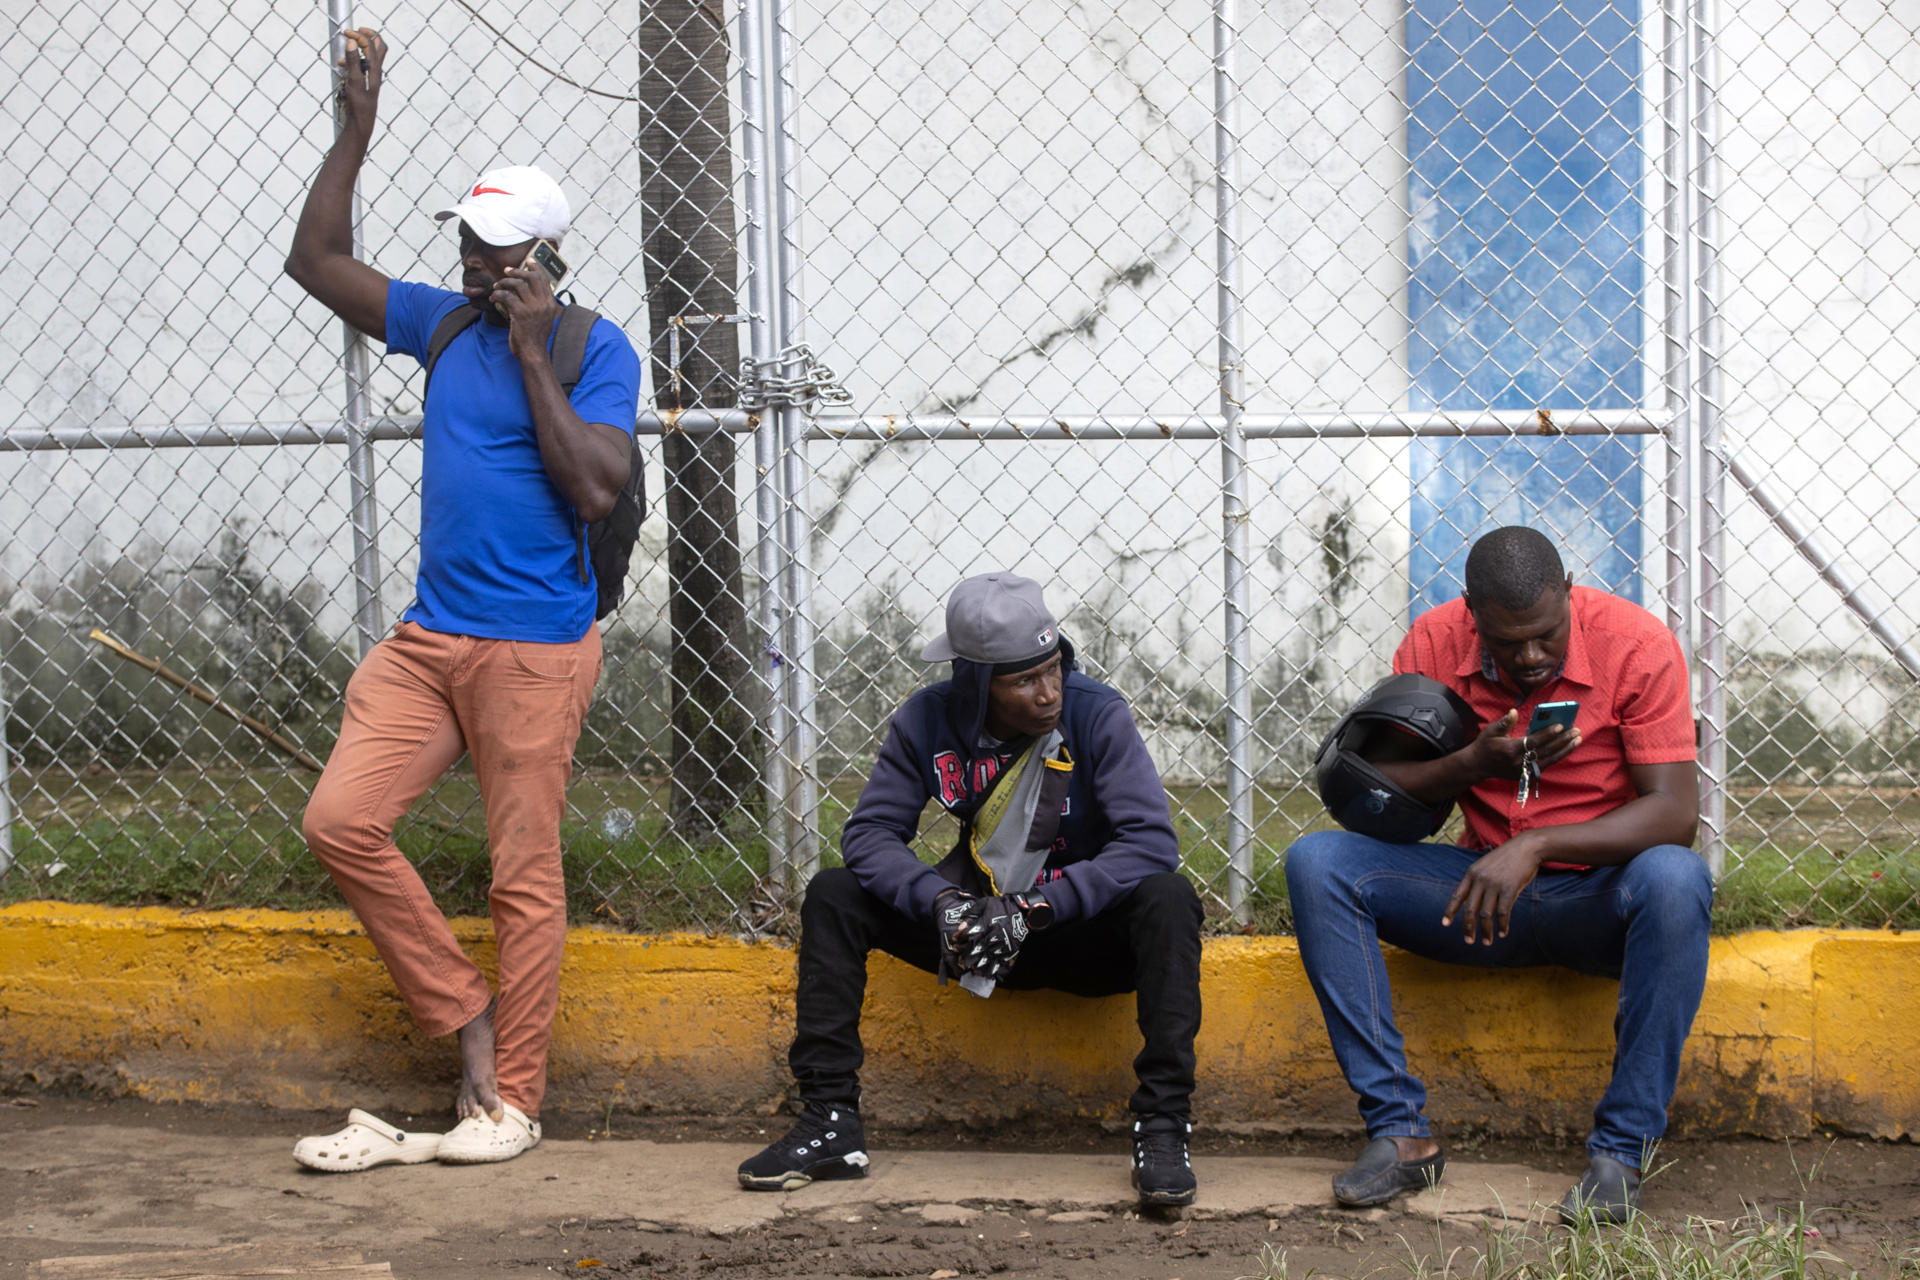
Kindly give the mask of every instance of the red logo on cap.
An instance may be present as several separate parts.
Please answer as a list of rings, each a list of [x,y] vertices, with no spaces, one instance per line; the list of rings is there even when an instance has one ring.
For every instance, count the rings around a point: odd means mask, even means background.
[[[476,197],[482,194],[501,194],[511,196],[513,193],[504,189],[476,185],[471,194]]]

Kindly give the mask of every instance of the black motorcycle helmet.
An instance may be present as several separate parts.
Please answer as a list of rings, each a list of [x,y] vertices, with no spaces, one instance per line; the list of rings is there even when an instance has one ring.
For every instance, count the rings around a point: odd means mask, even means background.
[[[1378,683],[1355,703],[1324,740],[1315,760],[1315,785],[1330,815],[1345,829],[1393,843],[1418,843],[1438,831],[1452,810],[1452,802],[1436,805],[1422,804],[1368,761],[1436,759],[1466,747],[1479,733],[1479,720],[1464,699],[1437,680],[1414,674],[1397,674]]]

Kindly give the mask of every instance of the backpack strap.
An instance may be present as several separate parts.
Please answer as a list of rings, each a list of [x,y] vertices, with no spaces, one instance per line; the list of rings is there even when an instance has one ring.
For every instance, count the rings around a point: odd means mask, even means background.
[[[563,391],[570,393],[580,380],[589,334],[599,316],[594,310],[569,303],[563,310],[550,346],[550,360]]]
[[[423,364],[425,371],[425,381],[423,385],[423,404],[436,364],[453,339],[480,319],[480,312],[472,306],[463,305],[447,313],[437,324],[431,335]]]
[[[552,340],[550,356],[557,378],[565,392],[570,393],[580,380],[588,337],[599,314],[589,308],[568,303],[564,308]],[[437,362],[454,339],[481,318],[479,310],[469,305],[451,310],[439,321],[430,337],[424,364],[427,388]]]

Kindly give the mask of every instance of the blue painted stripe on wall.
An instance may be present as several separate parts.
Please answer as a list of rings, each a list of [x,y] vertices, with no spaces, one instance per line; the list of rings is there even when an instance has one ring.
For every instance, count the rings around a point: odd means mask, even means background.
[[[1643,173],[1638,0],[1411,0],[1407,16],[1411,401],[1413,408],[1619,409],[1641,399]],[[1412,446],[1411,614],[1457,596],[1466,550],[1473,539],[1499,524],[1526,523],[1549,532],[1579,579],[1638,600],[1642,484],[1635,439],[1566,438],[1540,441],[1422,440]]]

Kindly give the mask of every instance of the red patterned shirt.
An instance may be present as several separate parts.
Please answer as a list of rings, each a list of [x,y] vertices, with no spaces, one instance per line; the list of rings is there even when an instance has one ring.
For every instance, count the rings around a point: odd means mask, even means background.
[[[1639,606],[1605,592],[1578,586],[1571,589],[1569,641],[1562,666],[1553,678],[1522,701],[1502,680],[1484,649],[1462,598],[1434,608],[1419,617],[1394,655],[1393,672],[1422,674],[1447,684],[1467,701],[1484,725],[1519,707],[1515,736],[1523,734],[1536,704],[1546,701],[1578,700],[1576,724],[1583,741],[1569,756],[1549,766],[1525,808],[1518,805],[1516,781],[1495,778],[1482,781],[1459,798],[1466,828],[1463,845],[1487,850],[1528,829],[1575,824],[1599,817],[1637,797],[1626,766],[1691,761],[1697,757],[1688,675],[1678,640],[1654,617]]]

